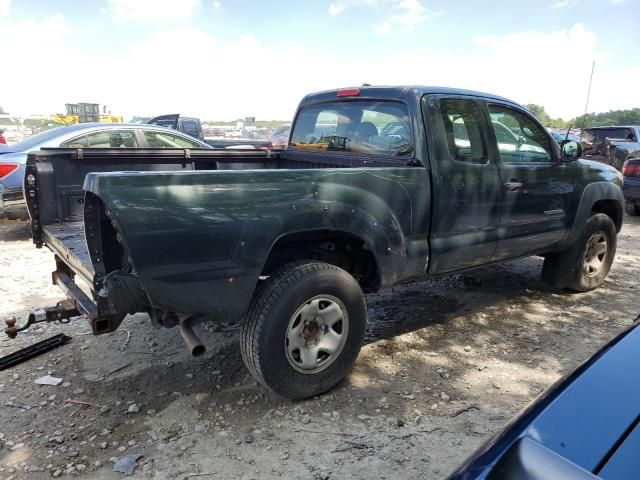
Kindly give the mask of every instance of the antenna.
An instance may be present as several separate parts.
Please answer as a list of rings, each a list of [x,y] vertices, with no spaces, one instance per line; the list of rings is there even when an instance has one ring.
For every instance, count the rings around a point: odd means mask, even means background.
[[[569,134],[571,129],[573,125],[572,126],[571,123],[567,129],[565,139],[566,142],[568,139]]]
[[[590,95],[591,88],[595,65],[595,60],[592,61],[592,66],[590,78],[588,88],[587,96],[586,100],[584,116],[583,117],[583,128],[586,127],[586,120]]]

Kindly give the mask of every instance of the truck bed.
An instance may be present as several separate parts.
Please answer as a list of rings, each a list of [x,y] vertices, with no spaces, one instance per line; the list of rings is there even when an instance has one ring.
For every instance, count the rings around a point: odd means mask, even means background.
[[[144,311],[140,305],[122,307],[121,301],[128,299],[130,280],[125,272],[123,277],[114,278],[111,288],[114,292],[108,299],[99,296],[96,290],[107,278],[110,271],[99,259],[96,265],[89,252],[101,251],[101,242],[110,238],[103,238],[97,225],[97,237],[91,232],[88,248],[86,234],[84,178],[91,172],[191,172],[204,177],[207,172],[247,170],[271,170],[275,171],[309,169],[315,170],[328,168],[339,169],[370,167],[404,166],[405,160],[362,155],[333,155],[329,152],[273,152],[261,150],[118,149],[56,149],[42,149],[29,155],[26,168],[24,190],[28,208],[32,219],[32,238],[38,248],[45,246],[55,254],[56,268],[52,275],[54,284],[58,285],[81,313],[87,315],[96,334],[115,330],[124,316],[122,312]],[[98,209],[89,209],[106,218],[93,218],[97,223],[108,222],[106,213]],[[83,280],[89,288],[89,292],[82,291],[75,283],[76,278]]]
[[[84,228],[84,221],[73,221],[59,224],[52,224],[43,226],[42,233],[42,237],[44,241],[55,254],[72,268],[75,272],[80,274],[90,285],[95,273],[89,255],[85,239]]]

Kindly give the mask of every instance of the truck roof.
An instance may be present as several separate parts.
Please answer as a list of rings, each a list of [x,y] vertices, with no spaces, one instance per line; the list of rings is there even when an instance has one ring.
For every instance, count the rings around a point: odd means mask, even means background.
[[[312,93],[307,95],[302,99],[301,104],[310,103],[335,99],[339,91],[348,90],[359,90],[358,98],[402,99],[409,96],[416,97],[421,97],[426,94],[460,95],[482,97],[504,101],[516,104],[516,102],[506,98],[487,93],[469,90],[454,88],[434,86],[408,85],[398,86],[375,86],[365,85],[361,86],[347,87]]]

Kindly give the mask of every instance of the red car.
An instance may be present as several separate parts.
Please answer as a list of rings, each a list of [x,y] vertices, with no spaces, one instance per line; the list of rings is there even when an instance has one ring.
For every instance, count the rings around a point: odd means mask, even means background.
[[[0,144],[5,144],[6,146],[7,142],[6,139],[3,134],[4,134],[4,129],[0,129]]]

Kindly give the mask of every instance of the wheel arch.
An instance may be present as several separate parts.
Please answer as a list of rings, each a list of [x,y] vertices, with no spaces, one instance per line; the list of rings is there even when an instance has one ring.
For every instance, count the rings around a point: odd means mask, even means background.
[[[623,221],[623,204],[621,204],[617,201],[612,199],[601,199],[595,201],[591,209],[591,213],[601,213],[605,214],[610,217],[613,221],[616,227],[616,231],[618,232],[621,230]]]
[[[382,274],[377,242],[367,235],[357,234],[345,229],[316,228],[317,229],[288,232],[277,237],[273,243],[261,271],[261,276],[268,276],[284,265],[298,260],[316,260],[335,265],[345,270],[354,276],[365,292],[374,291],[380,287]]]
[[[587,185],[583,191],[580,201],[577,208],[575,218],[566,238],[562,245],[563,248],[569,247],[576,241],[582,230],[587,219],[594,213],[602,213],[608,215],[615,224],[617,233],[621,230],[623,223],[623,212],[624,198],[621,187],[616,184],[611,182],[595,182]]]

